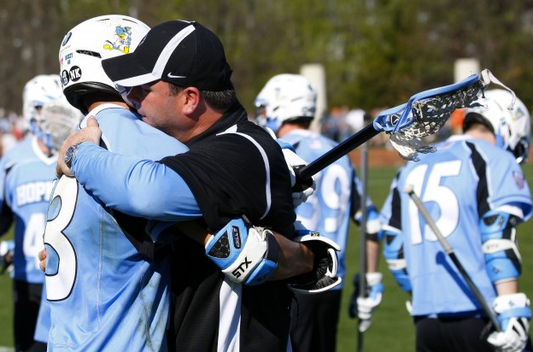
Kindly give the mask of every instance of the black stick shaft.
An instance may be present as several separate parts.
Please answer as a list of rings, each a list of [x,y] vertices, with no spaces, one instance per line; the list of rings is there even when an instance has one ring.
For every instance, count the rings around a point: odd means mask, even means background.
[[[380,133],[381,132],[374,128],[372,123],[370,123],[361,130],[344,141],[340,143],[334,148],[324,154],[312,162],[301,168],[294,171],[296,172],[297,184],[305,184],[305,181],[309,179],[314,175],[351,151]]]
[[[431,217],[427,209],[411,187],[405,190],[409,195],[432,230],[450,258],[457,268],[465,281],[489,318],[497,331],[501,332],[502,331],[498,320],[495,314],[486,301],[468,273],[467,273],[462,264],[457,257],[453,249],[442,234],[434,221]]]
[[[359,287],[359,297],[364,298],[366,289],[367,256],[366,245],[366,235],[367,215],[368,211],[367,206],[368,182],[368,148],[366,143],[362,146],[361,157],[361,170],[360,168],[362,188],[361,201],[361,210],[362,216],[360,226],[360,246],[359,269],[360,276]],[[358,326],[358,343],[357,352],[364,352],[364,337],[360,327]],[[359,321],[358,324],[361,325],[362,321]]]

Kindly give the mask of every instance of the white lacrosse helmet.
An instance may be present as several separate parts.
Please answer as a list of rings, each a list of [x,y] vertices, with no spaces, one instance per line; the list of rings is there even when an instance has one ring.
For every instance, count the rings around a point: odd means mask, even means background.
[[[463,131],[473,122],[483,123],[492,130],[496,137],[496,145],[509,151],[514,155],[518,163],[526,162],[530,144],[531,122],[530,112],[518,97],[512,106],[513,96],[509,91],[502,89],[494,89],[485,91],[484,98],[480,98],[478,102],[481,106],[466,109],[463,124]]]
[[[261,126],[269,128],[276,133],[284,122],[291,121],[311,121],[315,116],[317,94],[315,89],[309,80],[302,75],[294,74],[280,74],[271,78],[266,84],[255,99],[254,103],[257,109],[257,121]]]
[[[84,116],[80,111],[72,106],[63,95],[63,98],[48,102],[42,107],[42,121],[39,126],[39,129],[37,133],[38,137],[51,149],[56,151],[60,150],[63,142],[73,130],[77,127]]]
[[[23,104],[23,116],[28,128],[34,133],[42,120],[42,107],[49,102],[61,98],[63,95],[59,75],[55,74],[44,75],[38,75],[27,82],[24,87],[22,96]]]
[[[105,15],[89,19],[77,25],[65,35],[60,48],[59,55],[61,78],[64,93],[70,103],[85,114],[88,112],[81,99],[82,95],[98,91],[102,91],[113,94],[121,94],[123,89],[115,85],[103,71],[101,60],[114,57],[131,52],[134,50],[150,29],[147,25],[137,19],[122,15]]]

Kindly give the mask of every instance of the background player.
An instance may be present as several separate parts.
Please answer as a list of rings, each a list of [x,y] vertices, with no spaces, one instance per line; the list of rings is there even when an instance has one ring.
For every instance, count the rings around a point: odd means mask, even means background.
[[[256,97],[255,104],[258,110],[258,123],[275,133],[277,137],[293,146],[297,154],[307,162],[313,161],[338,144],[334,141],[310,130],[310,125],[315,115],[317,94],[315,88],[304,76],[295,74],[280,74],[271,78]],[[349,231],[350,219],[355,220],[361,204],[360,183],[349,157],[345,156],[315,175],[316,190],[307,201],[296,208],[297,218],[305,228],[316,229],[321,235],[331,239],[340,245],[338,275],[343,278],[346,272],[345,257]],[[309,352],[314,351],[333,352],[336,346],[336,336],[342,289],[342,284],[329,291],[313,295],[296,294],[297,304],[293,305],[291,337],[295,351]],[[377,233],[380,228],[377,211],[368,198],[367,202],[370,211],[367,232],[377,240]],[[367,274],[367,279],[377,286],[381,283],[382,274],[377,272],[377,259],[370,263],[372,273]]]
[[[23,95],[23,112],[31,133],[22,141],[4,154],[0,161],[0,198],[2,205],[0,216],[0,233],[5,234],[14,222],[15,239],[13,280],[14,296],[14,319],[15,347],[17,351],[45,351],[49,325],[48,308],[43,295],[44,276],[38,265],[37,253],[43,246],[43,236],[50,193],[55,175],[55,167],[57,159],[57,152],[63,141],[79,122],[81,115],[67,103],[62,93],[58,75],[38,75],[25,84]],[[42,316],[37,323],[40,307]]]
[[[521,271],[521,260],[517,245],[516,226],[530,218],[532,210],[530,190],[518,163],[526,160],[530,142],[530,113],[518,98],[512,109],[508,109],[514,97],[506,90],[490,90],[485,93],[486,99],[480,99],[480,107],[466,110],[463,125],[463,135],[455,135],[438,145],[437,153],[422,155],[419,162],[408,162],[392,183],[390,194],[382,210],[385,239],[384,255],[395,278],[404,290],[412,292],[412,314],[416,328],[416,351],[491,351],[495,348],[502,351],[522,351],[526,345],[531,315],[528,297],[518,289],[518,281]],[[437,240],[435,235],[425,223],[407,194],[402,191],[406,185],[411,185],[429,210],[430,214],[485,299],[498,315],[503,332],[494,332],[488,337],[484,334],[488,320],[480,305]]]

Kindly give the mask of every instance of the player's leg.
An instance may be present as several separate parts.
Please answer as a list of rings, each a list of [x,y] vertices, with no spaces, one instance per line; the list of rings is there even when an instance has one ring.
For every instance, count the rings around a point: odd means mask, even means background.
[[[474,352],[492,352],[493,350],[486,340],[484,332],[488,323],[488,319],[474,318],[447,318],[443,319],[429,318],[415,318],[416,336],[416,352],[441,352],[451,351]]]
[[[319,338],[316,351],[323,352],[336,351],[336,346],[337,330],[341,300],[341,290],[332,290],[319,295],[321,300],[318,307],[316,325]]]
[[[315,339],[316,333],[315,319],[319,294],[309,295],[295,294],[295,297],[292,302],[291,307],[291,330],[290,335],[292,344],[293,352],[299,352],[312,351],[313,347],[316,343]]]
[[[14,322],[15,344],[17,350],[26,350],[31,347],[34,342],[34,333],[40,304],[40,300],[42,289],[42,285],[38,284],[30,284],[26,282],[18,280],[13,280],[14,290]]]
[[[338,321],[341,297],[341,290],[333,290],[311,295],[296,294],[291,309],[292,316],[291,338],[294,352],[326,352],[335,351],[337,326]]]
[[[47,350],[47,344],[40,342],[34,341],[33,345],[28,349],[24,352],[46,352]]]

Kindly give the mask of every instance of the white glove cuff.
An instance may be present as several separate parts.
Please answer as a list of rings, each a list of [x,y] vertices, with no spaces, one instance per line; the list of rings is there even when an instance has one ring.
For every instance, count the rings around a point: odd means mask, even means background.
[[[513,294],[501,295],[494,300],[493,305],[494,309],[496,313],[501,313],[507,310],[515,308],[529,307],[530,303],[529,299],[527,297],[524,293],[517,293]]]
[[[366,273],[365,277],[368,285],[371,286],[373,286],[382,282],[383,274],[378,272],[373,272],[371,273]]]

